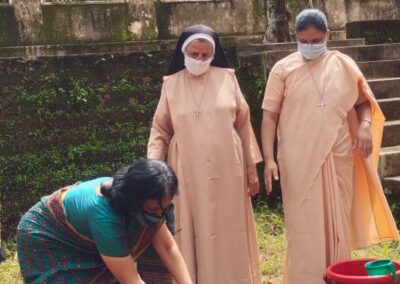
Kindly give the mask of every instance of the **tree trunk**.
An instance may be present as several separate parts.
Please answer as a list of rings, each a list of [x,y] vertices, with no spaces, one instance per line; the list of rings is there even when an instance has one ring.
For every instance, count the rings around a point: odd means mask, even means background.
[[[40,41],[40,37],[41,27],[43,23],[42,15],[41,2],[40,0],[13,0],[12,3],[19,30],[20,36],[21,41],[26,44],[36,44]]]
[[[266,0],[267,16],[267,27],[265,35],[263,41],[264,43],[273,42],[285,42],[290,40],[289,33],[288,23],[289,19],[289,14],[286,8],[286,0]]]

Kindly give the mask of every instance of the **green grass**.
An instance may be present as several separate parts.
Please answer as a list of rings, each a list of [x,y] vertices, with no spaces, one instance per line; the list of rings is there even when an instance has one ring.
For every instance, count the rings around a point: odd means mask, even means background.
[[[260,202],[255,210],[255,217],[257,228],[257,235],[260,249],[262,284],[275,284],[282,283],[282,276],[285,258],[285,249],[286,245],[284,233],[285,233],[281,209],[269,209],[266,204]],[[369,257],[380,258],[388,258],[396,260],[400,260],[400,243],[388,241],[378,245],[374,245],[362,250],[353,251],[352,256],[355,258]],[[22,283],[19,270],[18,262],[15,256],[15,243],[10,242],[5,245],[8,256],[13,256],[6,261],[0,264],[0,284],[7,284],[11,283],[16,284]]]
[[[0,283],[3,284],[7,284],[11,283],[16,284],[23,283],[21,279],[19,270],[19,266],[18,262],[16,258],[12,257],[13,258],[9,258],[4,262],[0,264]]]
[[[367,248],[361,250],[353,251],[352,253],[352,257],[355,258],[376,257],[374,258],[387,258],[395,260],[400,261],[400,242],[388,241],[377,245],[373,245]]]
[[[275,284],[282,283],[282,277],[285,260],[285,254],[286,246],[284,225],[283,221],[282,210],[280,209],[270,210],[264,203],[259,203],[255,210],[255,216],[257,228],[257,234],[260,251],[262,282],[264,284]],[[388,241],[377,245],[373,245],[367,248],[360,250],[352,251],[352,258],[363,258],[367,257],[376,258],[387,258],[399,261],[400,259],[400,242]]]
[[[262,283],[282,283],[282,276],[285,258],[283,253],[285,250],[285,233],[283,220],[281,210],[277,209],[274,210],[268,209],[267,204],[259,203],[255,211],[255,217],[257,229],[257,236],[261,261],[260,266],[262,279]]]

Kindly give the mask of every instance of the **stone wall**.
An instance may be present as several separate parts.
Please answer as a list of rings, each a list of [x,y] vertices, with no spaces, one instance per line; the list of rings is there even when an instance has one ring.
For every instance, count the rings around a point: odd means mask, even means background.
[[[136,52],[113,54],[96,54],[76,56],[46,57],[23,60],[16,58],[0,58],[0,205],[0,225],[3,234],[14,234],[16,226],[22,214],[43,196],[63,186],[98,176],[108,176],[123,165],[146,156],[146,150],[152,118],[159,99],[162,80],[172,56],[173,50],[165,50],[156,52]],[[235,46],[225,49],[231,63],[235,63]],[[261,111],[258,105],[254,111]]]
[[[7,46],[41,44],[56,44],[90,42],[109,42],[157,39],[177,38],[184,27],[197,23],[202,23],[210,25],[222,35],[262,34],[266,31],[267,20],[265,4],[267,0],[199,0],[195,1],[165,0],[99,0],[95,1],[83,0],[16,0],[8,1],[1,0],[0,5],[0,46]],[[327,14],[331,31],[343,31],[346,23],[350,21],[385,19],[395,19],[400,17],[399,0],[313,0],[314,7],[321,9]],[[287,0],[287,7],[290,20],[289,29],[293,32],[293,25],[296,15],[310,4],[310,0]]]
[[[79,1],[12,0],[9,4],[0,4],[0,46],[56,44],[94,42],[109,42],[156,39],[158,35],[155,16],[154,0],[107,0],[91,2]]]
[[[350,22],[346,24],[346,34],[347,38],[364,38],[368,44],[378,44],[387,43],[400,42],[400,19],[393,19],[391,20],[378,20],[358,21]]]
[[[42,9],[44,24],[41,31],[43,35],[42,42],[53,44],[64,42],[70,43],[75,42],[121,41],[140,39],[152,39],[158,37],[156,32],[153,28],[146,31],[140,31],[140,24],[135,23],[126,3],[120,3],[118,4],[62,5],[45,5]]]
[[[19,40],[17,23],[15,19],[13,8],[10,6],[0,6],[0,46],[8,46],[17,45]]]
[[[345,1],[346,5],[347,17],[349,22],[353,21],[368,20],[381,20],[400,19],[400,0],[352,0],[350,1]]]
[[[220,35],[245,34],[251,34],[264,33],[266,25],[265,1],[261,0],[238,0],[232,1],[223,0],[215,1],[177,2],[157,2],[156,6],[158,27],[161,37],[166,38],[178,37],[183,28],[195,24],[206,24],[214,28]]]

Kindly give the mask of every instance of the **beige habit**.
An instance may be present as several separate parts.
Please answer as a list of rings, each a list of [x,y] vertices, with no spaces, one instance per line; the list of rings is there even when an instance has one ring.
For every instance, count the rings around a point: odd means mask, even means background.
[[[278,136],[278,159],[283,197],[288,246],[284,282],[292,284],[324,284],[323,277],[326,267],[333,263],[350,257],[351,248],[360,248],[384,240],[399,239],[399,234],[384,195],[376,169],[379,156],[384,117],[364,77],[352,59],[336,51],[328,51],[316,60],[308,62],[310,69],[300,53],[296,52],[280,61],[272,69],[267,85],[262,109],[279,113]],[[370,101],[372,110],[372,122],[371,131],[373,142],[373,152],[368,159],[362,160],[352,146],[359,123],[354,107],[359,95],[364,96]],[[323,91],[323,99],[327,106],[323,109],[319,106],[321,89]],[[313,82],[310,72],[314,75],[317,87]]]
[[[153,121],[148,148],[148,158],[164,159],[164,153],[168,148],[168,163],[174,170],[178,177],[180,192],[176,199],[176,238],[194,282],[200,284],[242,284],[260,283],[259,262],[251,200],[247,192],[247,167],[261,161],[261,155],[250,122],[249,108],[240,90],[233,70],[211,66],[205,75],[206,82],[191,76],[185,69],[164,78],[161,96]],[[200,114],[196,116],[196,104],[199,105]]]

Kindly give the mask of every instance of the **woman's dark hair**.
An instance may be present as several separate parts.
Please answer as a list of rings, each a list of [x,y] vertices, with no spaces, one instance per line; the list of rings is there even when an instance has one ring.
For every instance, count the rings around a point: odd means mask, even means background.
[[[146,159],[143,159],[135,162],[128,166],[122,168],[115,173],[113,177],[113,181],[111,185],[101,185],[101,194],[110,201],[115,210],[124,215],[135,212],[142,207],[144,202],[151,199],[161,200],[164,196],[168,195],[175,196],[178,192],[178,181],[172,169],[166,165],[163,161]]]
[[[328,30],[328,26],[327,19],[324,13],[321,11],[317,9],[305,9],[298,14],[296,18],[295,27],[295,31],[298,32],[304,31],[310,27],[313,27],[320,31],[324,33]]]

